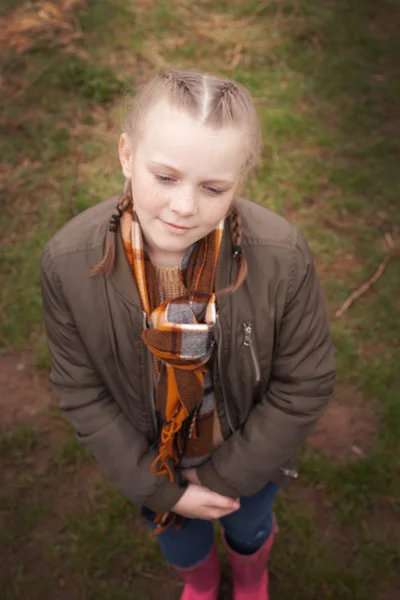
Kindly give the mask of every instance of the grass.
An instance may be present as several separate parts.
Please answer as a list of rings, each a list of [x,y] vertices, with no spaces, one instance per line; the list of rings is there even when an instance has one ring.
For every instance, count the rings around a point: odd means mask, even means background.
[[[133,90],[158,69],[174,64],[209,69],[247,84],[256,99],[266,146],[263,163],[249,185],[248,196],[287,216],[305,231],[320,271],[336,348],[339,383],[354,386],[364,401],[378,407],[377,431],[373,447],[365,458],[345,463],[321,456],[307,448],[301,457],[301,482],[281,494],[277,507],[280,531],[272,559],[272,597],[287,599],[393,600],[399,592],[400,437],[398,319],[399,259],[393,259],[378,282],[339,319],[333,315],[349,294],[377,268],[385,254],[384,233],[398,234],[400,182],[398,163],[399,150],[400,47],[397,32],[400,9],[394,0],[354,2],[302,0],[209,2],[142,0],[133,7],[121,0],[86,1],[62,13],[76,34],[66,41],[64,29],[40,35],[20,54],[8,44],[2,50],[0,61],[3,71],[1,163],[1,188],[4,195],[0,223],[3,253],[0,259],[1,352],[31,348],[39,368],[48,370],[49,360],[42,325],[38,270],[43,243],[70,217],[106,197],[119,192],[122,181],[116,155],[121,95]],[[138,517],[138,511],[98,476],[93,462],[66,425],[51,413],[27,425],[17,425],[1,439],[3,540],[10,553],[0,572],[6,600],[61,598],[113,600],[179,597],[179,585]],[[3,10],[8,18],[22,2],[5,4]],[[229,589],[224,581],[223,597],[228,597]]]
[[[1,438],[0,443],[0,456],[5,457],[10,456],[19,458],[25,456],[34,450],[37,443],[38,432],[34,428],[25,425],[15,426],[11,433]]]

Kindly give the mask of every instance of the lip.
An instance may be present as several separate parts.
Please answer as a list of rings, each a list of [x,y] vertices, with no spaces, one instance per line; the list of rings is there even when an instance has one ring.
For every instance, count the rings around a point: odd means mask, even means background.
[[[178,233],[179,232],[183,233],[189,231],[193,229],[193,227],[186,227],[180,226],[164,221],[162,221],[164,225],[165,225],[170,229]]]

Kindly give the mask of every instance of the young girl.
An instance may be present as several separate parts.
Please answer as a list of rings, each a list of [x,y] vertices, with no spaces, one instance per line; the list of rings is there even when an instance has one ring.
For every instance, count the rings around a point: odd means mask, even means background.
[[[272,508],[279,486],[296,475],[296,453],[325,407],[332,392],[334,377],[333,352],[323,302],[310,251],[300,232],[277,214],[238,197],[247,176],[260,155],[261,139],[255,108],[247,91],[234,82],[195,72],[172,71],[155,77],[138,95],[133,110],[127,117],[118,150],[126,182],[121,196],[105,201],[74,218],[48,243],[43,254],[41,277],[44,312],[52,362],[51,381],[77,432],[78,439],[88,447],[104,471],[130,501],[142,507],[142,513],[155,535],[165,556],[185,581],[183,600],[217,600],[220,576],[219,563],[213,533],[213,521],[219,519],[232,571],[234,600],[264,600],[268,598],[267,560],[276,534]]]

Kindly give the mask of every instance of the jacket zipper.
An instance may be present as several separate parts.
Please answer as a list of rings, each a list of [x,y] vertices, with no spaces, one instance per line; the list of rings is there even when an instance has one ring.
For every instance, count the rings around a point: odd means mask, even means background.
[[[219,318],[218,313],[216,316],[216,321],[218,329],[219,335],[218,345],[217,352],[218,364],[218,368],[219,374],[221,374],[222,354],[222,329]],[[232,421],[229,412],[226,394],[224,388],[224,383],[222,378],[220,376],[220,383],[223,400],[225,412],[229,427],[232,433],[234,433],[234,429]]]
[[[152,368],[152,361],[151,354],[147,347],[145,348],[147,359],[147,364],[149,381],[150,405],[151,413],[154,427],[155,437],[157,437],[158,433],[157,423],[155,411],[154,392],[154,388]],[[147,329],[147,315],[144,311],[142,312],[143,318],[143,330]]]
[[[254,370],[255,374],[256,382],[258,384],[261,379],[261,372],[259,364],[254,347],[252,333],[252,325],[245,323],[243,323],[244,336],[244,340],[243,345],[249,348]]]
[[[249,347],[252,360],[256,377],[256,384],[260,381],[261,377],[261,373],[259,364],[256,355],[253,342],[252,335],[252,325],[243,322],[244,336],[244,346]],[[280,467],[280,471],[286,476],[290,478],[295,479],[298,477],[298,473],[295,469],[281,468]]]

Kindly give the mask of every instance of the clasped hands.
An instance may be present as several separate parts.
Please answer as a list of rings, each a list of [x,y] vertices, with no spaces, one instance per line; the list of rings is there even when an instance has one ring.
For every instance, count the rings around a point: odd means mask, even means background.
[[[172,509],[172,511],[186,518],[195,518],[207,520],[211,520],[218,519],[234,512],[240,508],[240,502],[239,498],[233,499],[222,495],[212,491],[206,487],[201,485],[196,469],[192,468],[182,470],[183,476],[190,482],[184,493]]]

